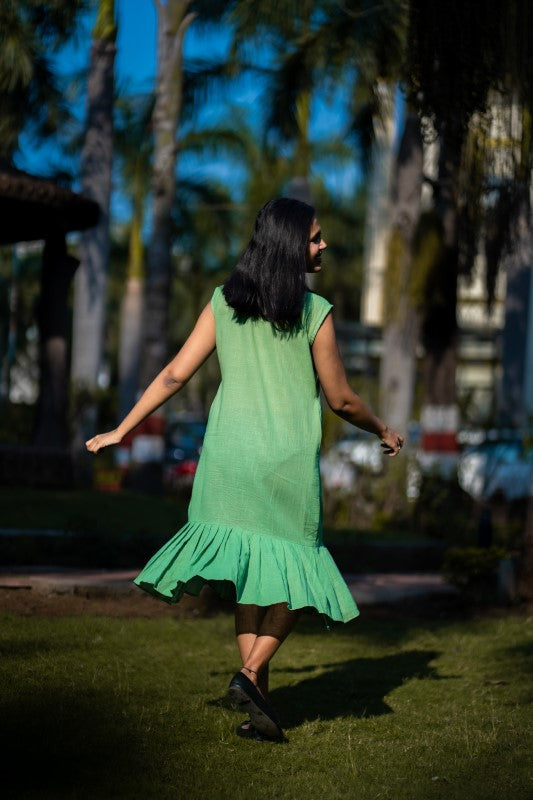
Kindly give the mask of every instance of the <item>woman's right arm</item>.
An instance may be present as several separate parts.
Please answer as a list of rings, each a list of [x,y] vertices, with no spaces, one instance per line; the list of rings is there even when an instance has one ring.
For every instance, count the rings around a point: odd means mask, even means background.
[[[95,454],[104,447],[120,443],[124,437],[128,433],[173,395],[182,389],[188,381],[216,348],[215,321],[210,303],[208,303],[200,315],[192,332],[176,356],[156,377],[148,387],[134,407],[115,430],[97,435],[86,442],[87,449]]]
[[[344,367],[340,355],[331,314],[328,314],[318,331],[312,345],[312,356],[321,386],[329,406],[338,416],[355,426],[372,433],[378,436],[385,447],[387,454],[392,456],[397,454],[403,445],[403,436],[393,431],[368,408],[348,384]]]

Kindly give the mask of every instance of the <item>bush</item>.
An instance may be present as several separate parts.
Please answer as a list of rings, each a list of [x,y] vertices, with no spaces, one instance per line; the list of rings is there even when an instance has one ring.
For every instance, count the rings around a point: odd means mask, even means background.
[[[377,475],[368,469],[357,467],[353,489],[349,493],[342,489],[324,489],[324,524],[332,528],[345,528],[349,527],[374,531],[380,533],[403,530],[407,533],[412,532],[410,503],[406,495],[407,467],[407,460],[403,458],[388,460],[384,458],[382,473]]]
[[[490,601],[494,600],[497,594],[497,581],[498,569],[500,561],[509,555],[504,548],[493,546],[488,548],[472,547],[451,547],[444,553],[443,572],[447,581],[461,589],[471,599],[477,602]]]
[[[35,406],[23,403],[6,403],[0,414],[0,443],[14,445],[26,445],[30,444],[34,425]]]
[[[418,497],[413,512],[413,527],[418,534],[446,540],[457,545],[465,545],[476,540],[478,520],[474,501],[459,485],[456,476],[445,478],[437,474],[429,474],[423,476]]]

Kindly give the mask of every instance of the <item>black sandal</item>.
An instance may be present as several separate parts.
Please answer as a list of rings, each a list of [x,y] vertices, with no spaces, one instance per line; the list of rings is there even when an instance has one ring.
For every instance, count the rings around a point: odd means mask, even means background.
[[[241,723],[236,729],[236,733],[239,737],[252,740],[259,741],[264,741],[267,739],[258,731],[257,731],[251,722],[251,720],[247,719]],[[249,726],[246,728],[243,726]]]
[[[244,708],[249,714],[252,725],[258,732],[272,740],[283,740],[284,736],[276,714],[265,700],[256,687],[240,670],[233,676],[228,689],[228,694],[233,703],[239,708]]]

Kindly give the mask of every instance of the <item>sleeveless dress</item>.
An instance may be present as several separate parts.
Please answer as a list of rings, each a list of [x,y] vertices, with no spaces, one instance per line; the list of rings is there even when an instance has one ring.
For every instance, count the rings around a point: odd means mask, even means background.
[[[311,355],[311,343],[332,305],[320,295],[307,291],[299,327],[290,333],[279,332],[265,319],[238,321],[218,286],[213,293],[211,304],[215,319],[217,352],[221,373],[221,382],[211,408],[188,511],[188,522],[155,554],[134,581],[139,587],[169,603],[177,602],[184,592],[197,595],[206,582],[223,597],[235,597],[241,603],[265,606],[286,601],[290,609],[311,607],[333,620],[346,622],[360,614],[346,584],[322,540],[322,506],[319,461],[322,416],[318,382]]]

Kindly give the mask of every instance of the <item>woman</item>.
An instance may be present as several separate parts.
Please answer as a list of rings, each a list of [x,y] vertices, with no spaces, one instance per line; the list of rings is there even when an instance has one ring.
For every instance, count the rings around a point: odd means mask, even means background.
[[[292,629],[303,608],[312,608],[332,619],[346,622],[360,613],[331,556],[322,543],[322,514],[319,463],[321,432],[319,383],[332,410],[353,425],[377,434],[387,455],[396,456],[403,444],[402,436],[392,431],[367,408],[349,386],[338,351],[329,302],[306,289],[305,274],[319,272],[325,244],[313,207],[296,200],[282,198],[269,201],[258,214],[253,235],[229,280],[215,290],[184,346],[164,370],[158,375],[116,430],[96,436],[86,443],[92,453],[117,442],[184,385],[217,348],[222,380],[212,406],[192,493],[187,523],[150,561],[135,580],[141,588],[168,602],[177,602],[184,592],[197,594],[206,582],[224,597],[236,593],[235,632],[243,668],[232,678],[228,692],[234,702],[248,711],[250,717],[236,731],[249,739],[283,739],[282,727],[268,701],[268,666],[271,658]]]

